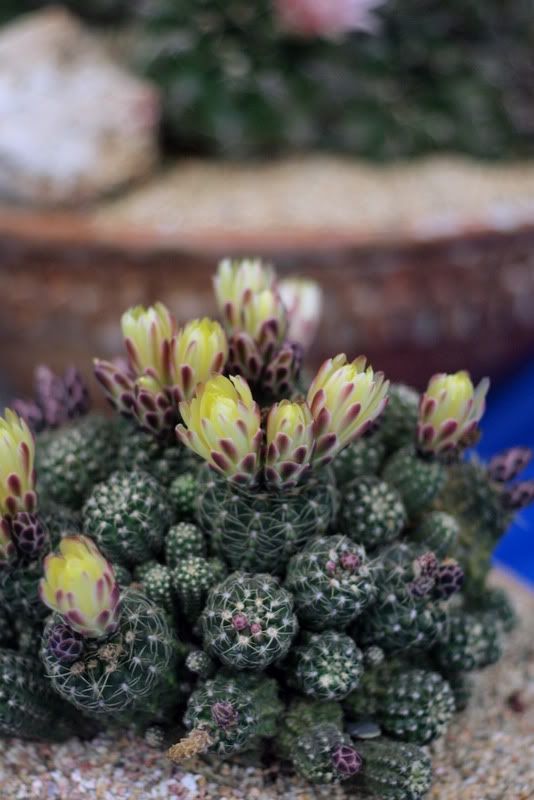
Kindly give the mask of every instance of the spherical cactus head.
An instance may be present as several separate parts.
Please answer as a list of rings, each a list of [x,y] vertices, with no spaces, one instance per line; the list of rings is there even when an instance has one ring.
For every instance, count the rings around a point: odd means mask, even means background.
[[[350,777],[358,773],[361,769],[363,765],[363,760],[355,747],[342,743],[340,743],[333,748],[332,753],[332,761],[335,771],[343,776]]]
[[[313,426],[313,419],[308,405],[304,402],[292,402],[288,400],[283,400],[271,407],[267,417],[266,434],[265,477],[268,485],[284,488],[288,488],[297,484],[306,474],[309,470],[314,447]]]
[[[84,642],[83,637],[67,625],[59,623],[54,625],[50,631],[47,645],[50,652],[60,663],[67,664],[77,661],[80,657],[84,648]]]
[[[438,455],[462,449],[473,442],[473,436],[476,432],[478,424],[485,410],[485,400],[489,385],[489,379],[483,379],[475,389],[469,375],[465,370],[452,374],[440,373],[432,377],[421,399],[417,432],[417,440],[420,451],[433,455]]]
[[[400,535],[407,521],[406,511],[399,492],[387,483],[374,476],[365,476],[356,479],[345,486],[341,494],[341,499],[337,522],[340,529],[355,542],[371,551],[391,542]]]
[[[312,538],[306,546],[289,561],[286,577],[286,586],[294,597],[297,614],[302,624],[309,630],[319,631],[331,628],[343,629],[359,616],[375,598],[375,570],[372,562],[368,560],[364,548],[356,544],[346,536],[336,535]]]
[[[64,537],[60,543],[58,555],[51,554],[44,560],[44,575],[39,586],[41,599],[50,608],[60,613],[71,628],[83,636],[90,638],[99,638],[114,632],[118,625],[120,609],[120,591],[111,566],[102,555],[92,540],[82,536]]]
[[[0,417],[0,516],[11,516],[20,511],[34,512],[37,504],[37,499],[35,491],[35,474],[34,465],[35,449],[34,438],[27,423],[10,409],[6,409],[4,417]]]
[[[372,367],[366,367],[366,358],[362,356],[349,363],[345,354],[340,354],[324,362],[312,382],[307,395],[307,399],[314,421],[314,433],[316,440],[314,461],[319,464],[328,462],[342,449],[367,431],[384,410],[387,400],[388,383],[382,373],[374,373]]]
[[[289,680],[303,693],[310,697],[322,700],[338,700],[345,697],[359,685],[363,672],[363,656],[353,639],[344,633],[325,631],[324,633],[311,635],[306,642],[293,650],[291,654],[293,665]]]
[[[37,558],[42,553],[49,541],[48,535],[40,519],[37,515],[26,512],[19,512],[12,517],[11,524],[11,533],[13,541],[21,555],[27,558],[32,559]]]
[[[437,596],[441,599],[447,599],[462,589],[465,578],[463,569],[455,559],[450,558],[444,560],[438,567],[437,573],[435,577],[435,586],[434,590]]]
[[[248,383],[239,376],[217,376],[198,386],[195,397],[189,402],[180,402],[180,411],[184,424],[178,425],[176,430],[179,440],[223,475],[234,482],[243,485],[254,483],[259,471],[259,453],[263,435],[261,428],[260,410],[254,401]]]
[[[293,599],[290,593],[281,588],[276,578],[266,574],[233,573],[210,590],[201,619],[204,647],[228,666],[244,670],[260,670],[282,657],[287,653],[297,631],[297,621],[293,609]]]

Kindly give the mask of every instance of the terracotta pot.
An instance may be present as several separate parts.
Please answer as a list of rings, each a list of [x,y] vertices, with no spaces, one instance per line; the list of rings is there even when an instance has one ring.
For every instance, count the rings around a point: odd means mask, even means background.
[[[326,292],[326,313],[310,359],[315,364],[328,355],[345,350],[350,356],[365,352],[376,368],[384,369],[391,378],[421,384],[435,371],[467,367],[475,374],[499,375],[534,353],[534,224],[503,231],[471,228],[448,236],[379,241],[321,230],[305,235],[290,232],[232,234],[219,231],[162,236],[153,230],[121,228],[103,231],[83,215],[51,215],[21,212],[0,214],[0,275],[2,279],[2,313],[0,317],[1,365],[14,392],[29,392],[34,364],[45,361],[58,368],[73,362],[89,375],[91,358],[113,356],[120,350],[119,315],[129,305],[163,298],[181,319],[215,312],[211,290],[211,276],[218,259],[227,255],[258,255],[273,259],[281,273],[301,272],[320,280]]]

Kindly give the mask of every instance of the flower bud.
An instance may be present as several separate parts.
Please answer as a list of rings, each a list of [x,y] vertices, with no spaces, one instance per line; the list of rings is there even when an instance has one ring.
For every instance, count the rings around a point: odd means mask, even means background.
[[[279,290],[282,301],[286,309],[288,320],[288,331],[287,336],[290,341],[300,344],[305,350],[309,347],[315,337],[321,317],[323,300],[322,291],[317,282],[303,278],[291,278],[280,281]]]
[[[222,372],[228,357],[228,345],[224,331],[219,323],[207,318],[191,320],[178,334],[173,342],[171,361],[171,374],[170,379],[177,402],[191,399],[199,383],[204,383],[213,376]]]
[[[20,511],[32,512],[36,509],[37,499],[34,486],[35,480],[34,460],[35,450],[34,438],[26,422],[17,416],[13,411],[6,409],[4,418],[0,418],[0,516],[11,516]]]
[[[277,346],[281,344],[285,337],[287,326],[286,310],[278,293],[272,289],[266,289],[253,295],[243,304],[242,317],[242,326],[244,331],[253,339],[262,355],[266,358],[272,354]]]
[[[170,349],[170,343],[174,333],[174,323],[169,311],[164,304],[159,302],[147,308],[140,305],[131,308],[123,314],[121,321],[123,335],[131,366],[135,373],[139,375],[148,370],[156,377],[165,383],[168,376]]]
[[[92,540],[83,536],[64,537],[60,543],[60,555],[51,554],[46,557],[44,563],[44,576],[41,580],[39,589],[41,598],[49,608],[58,612],[73,630],[88,638],[99,638],[111,633],[117,629],[120,606],[120,592],[112,567],[102,555]]]
[[[490,381],[486,378],[481,381],[475,390],[469,375],[465,370],[453,374],[440,373],[432,377],[425,392],[421,398],[417,431],[418,447],[423,452],[436,455],[447,451],[465,447],[475,431],[485,409],[485,400]]]
[[[233,261],[225,258],[219,265],[214,280],[214,286],[217,303],[227,329],[231,333],[241,329],[242,325],[242,312],[244,304],[249,301],[252,296],[274,286],[275,275],[272,267],[264,263],[259,259],[245,259]]]
[[[253,399],[248,385],[244,379],[238,376],[227,377],[217,376],[198,386],[196,394],[191,400],[180,403],[180,411],[184,424],[177,425],[176,432],[180,441],[204,459],[215,469],[236,483],[247,484],[254,482],[259,469],[259,451],[263,436],[260,424],[260,411]]]
[[[370,366],[366,368],[366,357],[360,357],[348,364],[345,354],[341,354],[324,362],[311,384],[307,397],[314,421],[314,433],[316,440],[315,463],[327,463],[342,449],[367,431],[386,406],[389,383],[380,372],[375,373]]]
[[[314,445],[313,430],[313,419],[309,408],[305,402],[291,402],[287,400],[283,400],[271,408],[267,418],[266,435],[266,457],[265,476],[268,483],[275,486],[287,488],[296,484],[310,468],[310,463]]]

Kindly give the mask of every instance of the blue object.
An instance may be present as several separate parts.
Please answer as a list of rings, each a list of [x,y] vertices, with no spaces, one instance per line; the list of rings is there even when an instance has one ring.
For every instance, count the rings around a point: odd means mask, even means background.
[[[531,364],[501,385],[493,386],[489,391],[487,409],[481,424],[483,436],[475,451],[485,460],[496,453],[512,446],[521,445],[530,446],[534,451],[534,364]],[[494,554],[494,562],[512,570],[534,587],[534,505],[519,513],[511,527],[498,544]],[[534,478],[534,463],[531,463],[519,479]]]

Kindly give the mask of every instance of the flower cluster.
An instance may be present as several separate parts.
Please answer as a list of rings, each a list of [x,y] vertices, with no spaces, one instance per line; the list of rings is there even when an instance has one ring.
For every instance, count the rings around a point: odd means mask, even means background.
[[[228,347],[225,334],[220,324],[207,318],[192,320],[179,330],[167,308],[160,302],[148,308],[137,306],[128,310],[122,317],[122,331],[129,362],[125,365],[103,361],[96,359],[94,363],[95,375],[103,387],[110,402],[124,416],[134,417],[143,428],[157,435],[165,435],[173,429],[178,419],[178,406],[182,401],[191,399],[197,385],[222,372],[228,356]]]
[[[39,590],[42,601],[51,609],[58,612],[72,630],[87,638],[101,638],[117,629],[120,606],[120,591],[111,566],[102,555],[92,540],[83,536],[64,537],[60,543],[60,555],[51,554],[46,557],[44,563],[44,576],[41,580]]]
[[[310,342],[320,317],[321,305],[321,295],[319,287],[311,281],[278,282],[273,268],[258,260],[233,261],[226,259],[220,263],[214,281],[215,296],[229,337],[229,352],[228,369],[230,373],[242,375],[252,384],[256,392],[271,399],[290,395],[299,375],[302,357],[302,348]]]
[[[267,485],[286,488],[296,485],[312,467],[328,463],[338,452],[367,431],[385,407],[388,385],[381,373],[374,373],[362,357],[348,364],[345,354],[325,361],[312,383],[306,400],[281,400],[267,411],[265,429],[261,424],[261,415],[247,382],[240,376],[216,377],[199,386],[195,398],[179,405],[184,424],[177,427],[177,434],[180,441],[203,458],[215,469],[236,483],[248,485],[255,483],[262,475]]]

